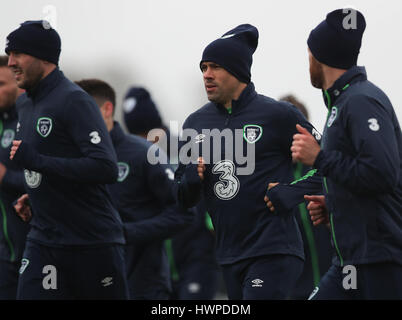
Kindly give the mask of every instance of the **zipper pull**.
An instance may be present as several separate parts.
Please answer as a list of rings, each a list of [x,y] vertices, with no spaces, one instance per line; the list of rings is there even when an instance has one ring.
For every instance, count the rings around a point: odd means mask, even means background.
[[[230,109],[227,109],[228,113],[228,115],[225,121],[225,125],[226,127],[229,123],[232,112],[232,108],[228,108]]]

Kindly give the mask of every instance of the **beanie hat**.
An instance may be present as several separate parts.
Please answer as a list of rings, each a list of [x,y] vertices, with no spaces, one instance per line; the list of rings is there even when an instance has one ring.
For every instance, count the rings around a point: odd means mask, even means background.
[[[61,40],[58,34],[50,25],[50,23],[45,20],[39,20],[35,21],[27,21],[21,24],[20,27],[12,32],[7,36],[5,52],[8,54],[12,51],[21,52],[58,65],[58,62],[61,50]]]
[[[130,133],[135,134],[145,133],[152,129],[156,128],[160,128],[162,125],[162,121],[158,111],[149,93],[145,88],[137,87],[133,87],[128,90],[123,103],[123,115],[126,126]]]
[[[316,28],[312,30],[307,41],[309,49],[315,58],[320,62],[334,68],[347,69],[356,65],[361,45],[362,37],[366,27],[365,17],[360,12],[354,9],[339,9],[329,13],[326,17]]]
[[[227,32],[220,38],[209,44],[204,50],[202,55],[202,59],[200,63],[200,67],[203,62],[213,62],[221,66],[242,82],[249,83],[251,78],[251,74],[250,71],[252,63],[252,56],[257,47],[259,34],[257,28],[249,24],[242,24]]]

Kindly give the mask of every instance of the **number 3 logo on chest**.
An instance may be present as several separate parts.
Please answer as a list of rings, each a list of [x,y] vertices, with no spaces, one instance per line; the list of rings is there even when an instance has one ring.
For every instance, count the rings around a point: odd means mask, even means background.
[[[101,139],[98,132],[96,131],[94,131],[89,134],[90,138],[91,136],[90,142],[94,144],[97,144],[101,142]]]
[[[219,180],[214,186],[214,192],[217,197],[222,200],[230,200],[234,198],[237,194],[240,188],[240,184],[239,180],[235,175],[235,165],[232,161],[228,160],[222,160],[215,164],[212,170],[212,174],[220,174]]]

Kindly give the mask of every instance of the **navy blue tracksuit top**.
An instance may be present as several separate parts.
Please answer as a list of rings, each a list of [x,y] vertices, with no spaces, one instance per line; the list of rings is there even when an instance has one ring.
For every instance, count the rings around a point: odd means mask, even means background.
[[[317,158],[314,165],[324,177],[324,190],[329,211],[334,244],[337,254],[336,264],[341,266],[345,264],[360,264],[389,261],[402,263],[402,140],[401,129],[392,105],[385,93],[369,81],[364,67],[353,67],[340,77],[328,91],[324,91],[324,99],[329,111],[323,134],[322,149]]]
[[[124,244],[124,238],[121,220],[116,210],[112,205],[110,196],[104,184],[116,182],[118,173],[117,160],[109,134],[98,107],[92,97],[65,77],[57,67],[32,90],[20,96],[17,101],[18,119],[16,140],[23,140],[13,160],[25,168],[24,173],[26,190],[33,210],[33,215],[28,239],[48,246],[97,245],[108,243]]]
[[[355,66],[350,69],[337,80],[331,88],[323,92],[325,102],[328,109],[328,114],[322,138],[321,149],[314,164],[317,171],[312,175],[293,184],[272,188],[268,194],[275,207],[285,208],[301,201],[304,194],[325,194],[326,204],[330,214],[332,240],[336,253],[333,263],[339,266],[350,264],[364,264],[382,262],[394,262],[402,264],[402,137],[399,123],[391,103],[383,91],[367,80],[365,68]]]
[[[188,211],[178,207],[173,193],[174,173],[171,167],[166,164],[151,165],[147,158],[148,151],[152,143],[141,137],[125,134],[118,123],[114,121],[114,126],[110,133],[118,159],[119,177],[116,183],[108,185],[114,204],[118,211],[124,224],[124,228],[127,245],[125,249],[126,253],[126,263],[130,293],[130,298],[147,299],[157,298],[157,292],[163,290],[169,292],[171,288],[169,265],[163,241],[190,224],[193,219],[192,214]]]
[[[286,102],[278,102],[270,98],[256,93],[253,83],[249,83],[237,100],[233,101],[231,113],[221,105],[210,102],[189,116],[183,125],[183,129],[192,128],[199,134],[190,140],[199,146],[209,140],[208,134],[202,135],[203,129],[229,130],[233,133],[235,129],[243,130],[242,145],[245,153],[248,143],[255,143],[255,171],[248,175],[239,175],[236,169],[241,166],[234,157],[225,159],[225,145],[221,145],[221,161],[208,165],[202,183],[196,172],[196,164],[185,165],[181,162],[176,172],[178,202],[185,206],[190,207],[196,204],[203,192],[208,212],[210,213],[216,234],[217,261],[221,264],[231,264],[247,258],[273,254],[290,254],[304,259],[302,239],[294,215],[288,212],[271,213],[264,202],[265,193],[269,182],[282,182],[291,181],[293,176],[292,160],[290,149],[293,136],[296,132],[297,122],[313,133],[317,132],[294,106]],[[233,148],[234,142],[229,146]]]

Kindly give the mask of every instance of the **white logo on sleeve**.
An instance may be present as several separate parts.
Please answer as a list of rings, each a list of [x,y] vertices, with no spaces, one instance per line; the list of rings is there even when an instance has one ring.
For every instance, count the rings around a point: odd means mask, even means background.
[[[331,127],[334,121],[335,121],[337,116],[338,110],[336,106],[333,106],[331,110],[331,113],[329,118],[327,122],[327,127]]]
[[[378,131],[380,129],[380,125],[378,123],[377,119],[373,118],[372,118],[368,120],[369,125],[369,129],[371,129],[373,131]]]
[[[28,259],[24,258],[21,261],[21,265],[19,271],[20,274],[22,274],[25,270],[29,264],[30,261]]]
[[[89,135],[91,138],[90,142],[94,144],[97,144],[101,142],[101,139],[98,132],[96,131],[94,131],[89,134]]]
[[[320,133],[314,128],[312,130],[312,134],[315,138],[317,140],[321,140],[322,137]]]
[[[41,183],[42,178],[42,174],[37,172],[25,169],[24,170],[24,174],[25,180],[28,186],[33,189],[39,187],[39,186]]]

